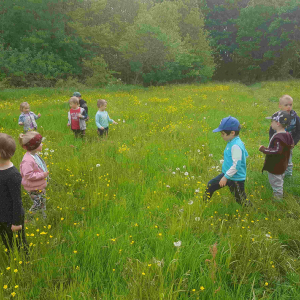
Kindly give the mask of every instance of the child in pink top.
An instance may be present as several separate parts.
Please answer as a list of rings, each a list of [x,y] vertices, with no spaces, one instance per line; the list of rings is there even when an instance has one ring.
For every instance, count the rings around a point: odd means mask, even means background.
[[[22,178],[22,184],[29,195],[33,201],[33,204],[29,211],[33,214],[40,210],[44,218],[46,218],[45,209],[46,211],[46,193],[45,189],[47,185],[48,177],[49,173],[45,162],[37,153],[42,150],[42,136],[38,132],[30,131],[25,134],[21,134],[19,137],[19,141],[22,147],[27,150],[22,160],[20,167],[20,171]]]

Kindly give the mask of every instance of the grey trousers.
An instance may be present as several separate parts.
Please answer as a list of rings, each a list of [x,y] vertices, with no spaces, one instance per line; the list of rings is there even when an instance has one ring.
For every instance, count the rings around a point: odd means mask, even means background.
[[[278,199],[281,199],[283,196],[283,188],[284,178],[284,174],[278,175],[273,174],[268,172],[268,176],[270,184],[273,190],[273,196]]]
[[[290,176],[292,176],[293,165],[292,160],[292,149],[290,152],[289,162],[288,160],[288,166],[285,172],[285,175]]]

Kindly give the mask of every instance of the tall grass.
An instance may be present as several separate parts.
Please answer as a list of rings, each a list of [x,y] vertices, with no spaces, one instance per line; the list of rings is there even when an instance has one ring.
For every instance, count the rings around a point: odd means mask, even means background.
[[[266,174],[261,173],[264,157],[258,150],[259,144],[268,145],[269,121],[264,119],[278,109],[277,98],[287,93],[294,97],[294,110],[299,110],[299,82],[269,82],[251,87],[233,83],[171,86],[145,89],[141,88],[90,90],[80,91],[88,103],[90,119],[85,140],[76,140],[67,126],[68,99],[75,90],[35,89],[1,91],[0,130],[17,138],[22,129],[18,126],[19,104],[24,101],[30,102],[32,112],[43,114],[38,121],[38,130],[44,137],[43,156],[49,166],[51,180],[47,190],[47,221],[37,215],[34,220],[26,225],[27,240],[30,245],[30,256],[27,260],[21,252],[7,257],[3,248],[0,254],[0,299],[170,299],[300,299],[299,280],[299,231],[299,148],[294,149],[294,175],[285,182],[285,199],[283,203],[274,203]],[[243,126],[240,135],[249,153],[246,191],[254,206],[250,208],[239,207],[226,187],[216,193],[208,203],[201,198],[207,182],[219,173],[225,144],[219,135],[211,132],[219,125],[221,119],[229,115],[237,117]],[[94,118],[97,109],[96,100],[100,98],[107,99],[109,116],[120,124],[110,126],[109,139],[98,140]],[[18,167],[25,152],[19,146],[12,162]],[[31,205],[30,199],[23,190],[23,201],[26,211]]]

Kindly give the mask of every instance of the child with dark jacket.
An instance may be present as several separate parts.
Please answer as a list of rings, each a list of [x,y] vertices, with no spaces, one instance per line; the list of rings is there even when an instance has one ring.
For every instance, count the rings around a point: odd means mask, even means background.
[[[73,97],[77,97],[79,100],[79,106],[85,110],[85,121],[87,122],[89,119],[88,113],[88,109],[87,102],[81,98],[81,93],[79,92],[74,92],[73,95]]]
[[[285,131],[289,132],[292,136],[294,141],[294,145],[296,146],[300,139],[300,119],[296,112],[292,109],[293,107],[293,101],[292,97],[288,95],[285,95],[280,98],[279,103],[279,109],[282,111],[286,111],[289,115],[290,113],[290,123],[285,129]],[[287,168],[285,172],[285,176],[292,176],[293,165],[292,160],[292,156],[293,152],[291,149],[290,154],[290,156]],[[271,139],[275,132],[271,125],[269,132],[269,138]]]
[[[285,172],[288,166],[291,151],[294,146],[294,142],[292,136],[289,132],[285,131],[285,128],[290,125],[291,115],[286,111],[279,111],[267,118],[272,120],[271,126],[275,133],[273,135],[270,140],[268,148],[261,146],[259,147],[259,151],[263,152],[266,156],[264,164],[262,171],[267,170],[270,184],[272,186],[274,198],[277,199],[281,199],[283,196],[283,187]]]
[[[10,159],[15,154],[16,146],[14,139],[10,136],[0,132],[0,234],[3,242],[8,251],[13,247],[14,241],[14,232],[19,232],[16,237],[16,243],[18,248],[24,246],[26,252],[28,251],[28,247],[25,235],[24,220],[24,212],[21,195],[21,184],[22,178],[19,172]]]

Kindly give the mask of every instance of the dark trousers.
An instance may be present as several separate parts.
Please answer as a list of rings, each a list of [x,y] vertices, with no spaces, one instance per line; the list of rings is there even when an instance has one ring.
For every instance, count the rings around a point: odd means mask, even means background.
[[[8,251],[7,253],[11,252],[9,251],[14,247],[14,241],[16,245],[18,249],[19,250],[23,245],[25,253],[28,254],[28,245],[26,240],[24,222],[24,215],[22,218],[22,230],[18,231],[14,233],[11,229],[12,223],[0,222],[0,234],[3,242]],[[14,238],[14,234],[18,236]]]
[[[76,138],[78,138],[79,134],[80,135],[82,139],[85,135],[85,130],[76,129],[72,129],[73,133],[74,131],[75,137]]]
[[[229,188],[231,193],[233,194],[235,198],[237,203],[242,204],[247,197],[245,193],[244,186],[244,182],[246,181],[235,181],[228,179],[226,184]],[[219,184],[220,181],[224,175],[222,172],[220,175],[209,181],[206,189],[204,197],[205,199],[210,198],[211,198],[214,192],[222,188]]]
[[[100,137],[101,137],[105,136],[103,135],[108,136],[108,133],[109,127],[104,128],[102,131],[99,127],[98,129],[98,133]]]

